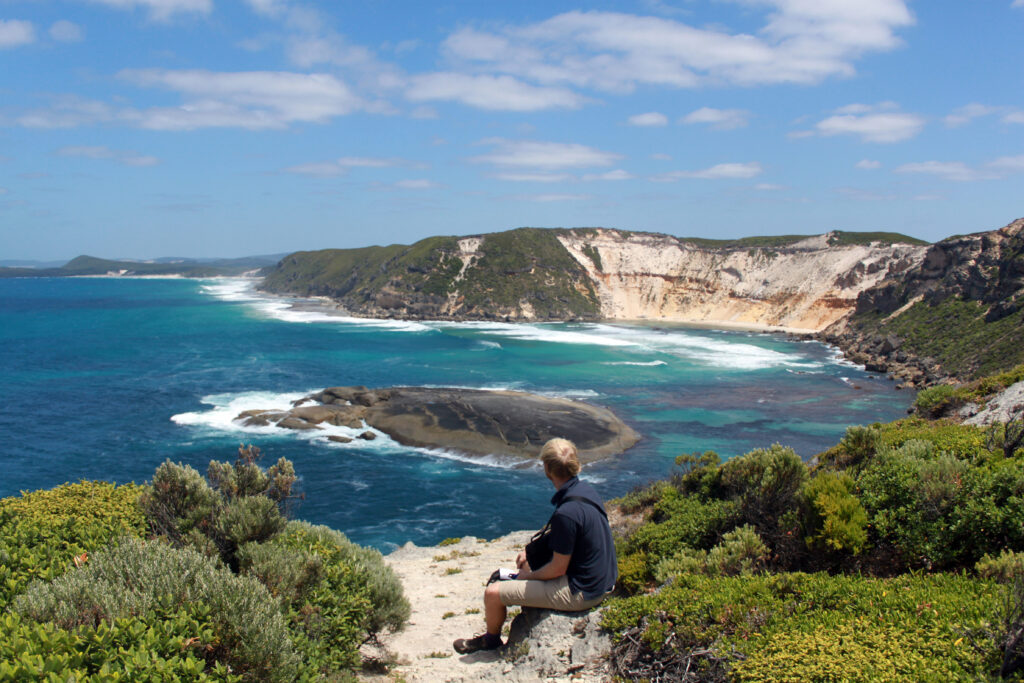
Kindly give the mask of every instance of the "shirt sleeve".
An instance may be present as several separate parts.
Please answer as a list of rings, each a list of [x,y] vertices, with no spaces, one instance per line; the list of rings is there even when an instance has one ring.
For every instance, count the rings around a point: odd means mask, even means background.
[[[571,555],[575,546],[575,542],[578,530],[578,524],[566,514],[556,514],[551,522],[551,532],[550,547],[554,552],[565,555]]]

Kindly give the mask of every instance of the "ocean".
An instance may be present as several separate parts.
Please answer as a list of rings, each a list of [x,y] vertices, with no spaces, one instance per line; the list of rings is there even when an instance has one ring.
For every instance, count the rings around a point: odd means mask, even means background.
[[[144,483],[163,460],[187,463],[204,472],[210,459],[233,460],[240,444],[257,444],[267,467],[282,456],[294,461],[303,498],[294,504],[294,516],[338,529],[357,542],[389,551],[410,540],[420,546],[456,536],[496,537],[510,531],[540,527],[549,516],[552,489],[539,467],[495,457],[469,458],[450,452],[403,447],[381,434],[375,441],[330,442],[327,434],[352,434],[342,427],[316,433],[238,426],[231,419],[244,409],[286,407],[291,400],[328,386],[357,385],[376,387],[419,385],[514,389],[587,401],[610,408],[642,435],[641,442],[621,456],[588,465],[582,474],[608,499],[671,473],[676,455],[711,449],[728,458],[774,442],[790,446],[806,459],[836,443],[848,425],[896,419],[904,414],[913,397],[890,381],[843,360],[832,347],[779,335],[642,324],[526,324],[371,320],[339,316],[309,302],[269,297],[257,292],[251,279],[32,278],[0,280],[0,436],[0,497],[85,479]]]

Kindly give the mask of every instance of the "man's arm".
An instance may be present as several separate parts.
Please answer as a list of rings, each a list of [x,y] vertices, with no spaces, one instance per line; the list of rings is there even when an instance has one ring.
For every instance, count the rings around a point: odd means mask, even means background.
[[[536,570],[531,571],[525,563],[521,566],[517,579],[522,580],[550,580],[565,575],[572,555],[570,555],[554,552],[550,562]]]

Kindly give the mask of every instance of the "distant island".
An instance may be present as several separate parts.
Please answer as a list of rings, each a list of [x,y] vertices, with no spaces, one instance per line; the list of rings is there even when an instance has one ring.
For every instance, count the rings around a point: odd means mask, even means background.
[[[150,276],[217,277],[251,275],[255,276],[263,274],[264,270],[274,266],[284,255],[272,255],[219,259],[205,259],[168,257],[149,260],[113,260],[84,255],[75,258],[62,265],[50,263],[36,263],[25,261],[8,261],[0,263],[0,277],[55,277],[100,276],[141,277]]]

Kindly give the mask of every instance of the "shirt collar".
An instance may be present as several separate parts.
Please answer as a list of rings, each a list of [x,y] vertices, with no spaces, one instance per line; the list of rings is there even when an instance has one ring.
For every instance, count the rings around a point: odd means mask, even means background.
[[[565,482],[556,492],[551,499],[551,503],[556,506],[560,503],[560,501],[568,495],[569,490],[579,482],[578,476],[574,476]]]

